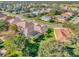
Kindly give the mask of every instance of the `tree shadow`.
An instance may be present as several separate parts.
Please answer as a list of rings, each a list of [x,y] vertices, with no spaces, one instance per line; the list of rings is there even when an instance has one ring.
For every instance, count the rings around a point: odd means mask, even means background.
[[[73,51],[74,49],[75,48],[67,47],[66,48],[67,53],[68,52],[71,57],[79,57],[79,55],[75,55]]]

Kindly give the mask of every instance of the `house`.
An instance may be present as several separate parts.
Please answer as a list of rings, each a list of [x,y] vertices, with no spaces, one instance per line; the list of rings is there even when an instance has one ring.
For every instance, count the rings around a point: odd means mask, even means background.
[[[51,7],[47,7],[49,8],[46,8],[45,12],[49,12],[53,9]]]
[[[38,16],[39,14],[39,10],[35,11],[34,12],[33,10],[32,15]]]
[[[17,29],[24,30],[26,27],[27,22],[23,21],[19,21],[21,22],[16,23],[16,26],[19,28]]]
[[[79,22],[79,17],[76,17],[74,18],[70,21],[74,24],[78,24]]]
[[[64,18],[67,18],[65,19],[69,18],[74,15],[72,12],[66,12],[61,15],[64,16]]]
[[[21,21],[20,18],[16,17],[13,17],[9,20],[7,21],[11,24],[15,24]]]
[[[71,10],[74,11],[78,11],[79,9],[76,7],[71,7]]]
[[[4,20],[9,23],[10,20],[14,18],[10,16],[6,16],[6,18]]]
[[[36,9],[34,8],[30,8],[30,11],[34,11]]]
[[[19,20],[21,19],[17,17],[6,16],[6,18],[4,20],[10,24],[15,24],[20,32],[21,32],[27,37],[29,37],[31,33],[32,32],[37,31],[35,32],[42,33],[46,31],[46,25],[42,24],[43,23],[33,22],[27,22],[23,20]]]
[[[47,15],[43,16],[42,15],[41,20],[47,21],[50,21],[52,18],[49,16],[45,16]]]
[[[67,20],[61,15],[56,15],[54,16],[55,20],[56,21],[61,22],[65,22]]]
[[[45,11],[45,9],[43,7],[40,11],[40,13],[44,13]]]
[[[66,10],[71,10],[71,8],[67,6],[60,6],[61,9]]]
[[[29,22],[21,21],[16,24],[19,30],[27,37],[29,37],[33,31],[34,32],[43,33],[47,31],[46,25],[44,24],[33,21]]]
[[[67,42],[71,39],[69,39],[73,34],[72,30],[68,28],[54,28],[54,32],[56,40],[60,41],[61,42]]]
[[[30,22],[21,21],[16,24],[19,30],[22,31],[25,36],[28,37],[33,30],[34,32],[34,27],[32,23]]]
[[[35,22],[31,22],[34,24],[34,31],[36,31],[40,33],[43,33],[47,31],[46,25],[42,23]]]
[[[34,26],[33,23],[29,22],[31,23],[28,22],[26,25],[26,28],[24,30],[24,32],[23,32],[26,37],[29,37],[31,32],[35,31],[34,30]]]

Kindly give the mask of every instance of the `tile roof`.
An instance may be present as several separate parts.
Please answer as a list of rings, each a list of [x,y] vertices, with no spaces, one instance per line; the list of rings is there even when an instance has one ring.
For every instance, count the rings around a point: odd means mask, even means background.
[[[18,28],[18,26],[24,29],[30,26],[31,25],[33,25],[31,22],[21,21],[16,24],[17,26]]]
[[[9,16],[7,16],[5,20],[10,20],[14,17]]]
[[[66,12],[62,14],[64,17],[70,17],[74,14],[71,12]]]
[[[56,39],[60,41],[60,42],[64,42],[68,41],[68,38],[70,38],[72,34],[72,30],[68,28],[54,28],[54,32]]]

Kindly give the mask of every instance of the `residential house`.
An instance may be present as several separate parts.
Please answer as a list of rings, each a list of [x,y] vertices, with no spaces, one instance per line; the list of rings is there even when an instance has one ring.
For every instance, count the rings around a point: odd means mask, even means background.
[[[35,8],[30,8],[30,10],[31,12],[35,10]]]
[[[61,9],[66,10],[71,10],[71,8],[67,6],[60,6]]]
[[[43,33],[47,31],[46,25],[42,23],[34,22],[33,21],[34,27],[34,31],[36,31],[40,33]]]
[[[32,15],[38,16],[39,14],[39,10],[35,11],[34,12],[33,10]]]
[[[49,12],[53,9],[51,7],[47,7],[49,8],[46,8],[45,12]]]
[[[19,30],[22,31],[25,36],[28,37],[33,30],[34,32],[34,27],[32,23],[31,22],[29,23],[30,22],[21,21],[16,24]]]
[[[27,37],[29,37],[31,33],[31,32],[35,31],[41,33],[45,32],[47,29],[46,30],[46,25],[45,25],[41,23],[36,22],[32,21],[34,22],[30,21],[32,22],[28,22],[21,20],[19,19],[21,18],[8,16],[5,18],[5,21],[9,23],[10,24],[15,24],[20,32],[21,32]]]
[[[65,19],[69,18],[74,15],[72,12],[66,12],[61,15],[64,16],[64,18],[67,18]]]
[[[45,9],[43,7],[40,11],[40,13],[45,13]]]
[[[79,17],[76,17],[72,19],[71,22],[74,24],[79,24]]]
[[[56,40],[57,40],[61,42],[67,42],[71,39],[69,39],[73,34],[72,30],[69,28],[54,28],[54,32]]]
[[[7,21],[11,24],[15,24],[21,21],[20,18],[16,17],[13,17],[9,20]]]
[[[76,7],[70,7],[72,11],[78,11],[79,9]]]
[[[52,19],[51,16],[45,16],[47,15],[43,16],[42,15],[41,20],[47,21],[50,21]]]
[[[65,16],[60,15],[56,15],[54,16],[55,20],[56,21],[61,22],[65,22],[67,20],[63,17]]]
[[[25,31],[23,32],[25,36],[29,37],[34,30],[34,26],[33,23],[29,23],[25,26],[27,27],[23,30]]]
[[[23,31],[26,27],[26,22],[25,21],[21,21],[17,23],[16,22],[16,26],[19,27],[17,28]]]
[[[4,20],[9,23],[10,20],[14,18],[10,16],[6,16],[6,18]]]

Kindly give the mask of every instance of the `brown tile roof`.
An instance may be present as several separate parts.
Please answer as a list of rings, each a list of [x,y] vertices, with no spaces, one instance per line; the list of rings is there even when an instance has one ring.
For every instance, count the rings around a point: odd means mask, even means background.
[[[18,27],[25,28],[30,26],[31,24],[32,26],[32,23],[24,21],[21,21],[16,24],[17,26]]]
[[[26,22],[22,21],[21,21],[16,24],[18,28],[18,26],[19,26],[23,28],[25,28],[26,24]]]
[[[6,20],[9,20],[13,18],[14,17],[8,16],[7,15]]]
[[[65,17],[69,17],[73,15],[73,13],[71,12],[66,12],[63,14],[61,14]]]
[[[68,28],[56,28],[55,27],[54,32],[56,39],[60,41],[60,42],[64,42],[68,41],[68,38],[71,37],[72,33],[72,30]]]

